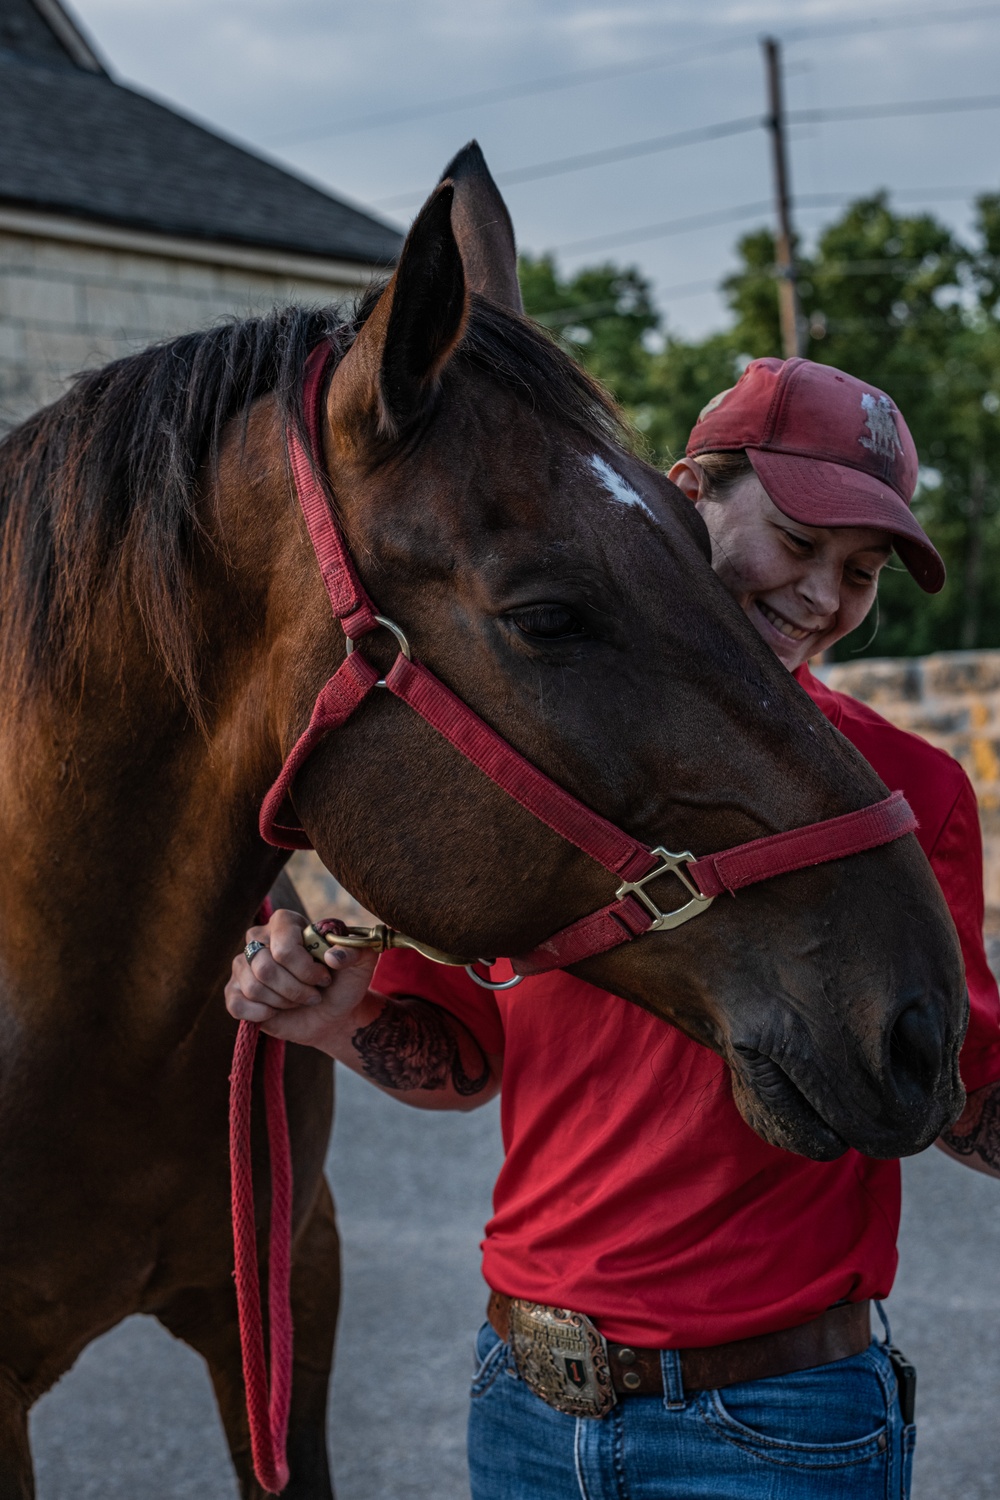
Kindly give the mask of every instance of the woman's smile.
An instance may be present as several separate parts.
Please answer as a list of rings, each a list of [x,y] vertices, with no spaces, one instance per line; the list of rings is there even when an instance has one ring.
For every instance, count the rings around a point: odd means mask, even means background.
[[[767,622],[784,636],[796,641],[802,641],[817,632],[797,626],[761,599],[755,599],[754,606]]]

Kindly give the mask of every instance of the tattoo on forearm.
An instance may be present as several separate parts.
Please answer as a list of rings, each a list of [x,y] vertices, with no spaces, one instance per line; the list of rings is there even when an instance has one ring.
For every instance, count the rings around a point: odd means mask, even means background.
[[[353,1033],[352,1042],[362,1062],[363,1071],[377,1083],[393,1090],[404,1091],[417,1089],[436,1090],[446,1088],[450,1082],[460,1096],[472,1096],[485,1088],[490,1076],[489,1065],[480,1047],[469,1032],[469,1040],[482,1064],[482,1072],[472,1078],[464,1070],[458,1038],[452,1027],[459,1025],[433,1004],[415,998],[401,1001],[390,1001],[374,1021]]]
[[[942,1133],[942,1139],[953,1151],[962,1156],[979,1155],[984,1163],[1000,1171],[1000,1086],[992,1085],[976,1091],[970,1095],[965,1109],[957,1121]]]

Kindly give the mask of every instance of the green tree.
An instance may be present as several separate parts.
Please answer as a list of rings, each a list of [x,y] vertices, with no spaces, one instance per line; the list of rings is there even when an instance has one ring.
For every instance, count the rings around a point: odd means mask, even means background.
[[[809,358],[835,365],[890,392],[906,415],[924,466],[914,508],[946,560],[950,581],[943,594],[928,600],[901,567],[887,571],[880,593],[879,625],[868,644],[846,640],[837,654],[921,654],[936,649],[1000,644],[1000,504],[1000,194],[981,198],[968,244],[930,214],[900,215],[893,210],[886,192],[855,201],[819,234],[813,251],[796,255]],[[729,328],[694,342],[663,333],[648,283],[636,269],[606,264],[563,278],[550,255],[521,261],[526,308],[613,390],[642,434],[652,460],[665,464],[681,453],[700,410],[711,397],[734,383],[750,358],[781,354],[773,236],[760,228],[737,243],[738,267],[722,284],[733,317]]]
[[[583,364],[609,388],[633,418],[646,397],[651,356],[644,340],[660,326],[660,315],[654,304],[649,283],[636,268],[606,264],[582,269],[566,280],[560,277],[553,256],[521,256],[519,271],[526,312],[549,330]]]
[[[997,518],[996,477],[1000,469],[1000,435],[993,392],[1000,382],[996,296],[992,296],[998,214],[995,199],[979,203],[973,243],[965,245],[931,215],[901,216],[892,212],[885,193],[854,204],[820,235],[814,256],[802,260],[802,302],[810,330],[809,356],[840,367],[889,391],[906,415],[924,466],[914,508],[947,562],[950,585],[936,598],[924,599],[903,571],[889,572],[880,591],[880,623],[866,651],[884,654],[913,654],[1000,641],[1000,590],[985,588],[987,578],[1000,576],[1000,529]],[[839,654],[858,653],[858,645],[844,641]]]
[[[667,466],[684,453],[688,437],[702,409],[712,397],[735,383],[750,357],[742,355],[732,331],[712,335],[694,344],[668,336],[661,353],[651,361],[647,394],[640,412],[640,424],[658,461]]]

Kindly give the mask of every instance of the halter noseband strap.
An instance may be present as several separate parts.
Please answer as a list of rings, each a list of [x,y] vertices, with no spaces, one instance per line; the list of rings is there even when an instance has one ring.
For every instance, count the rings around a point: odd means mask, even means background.
[[[294,746],[263,803],[260,816],[261,837],[276,847],[298,850],[313,847],[301,826],[280,820],[297,774],[319,742],[354,713],[374,688],[383,687],[414,709],[464,756],[535,817],[621,879],[614,902],[561,930],[533,951],[511,960],[516,975],[524,976],[568,966],[653,930],[671,930],[707,908],[716,896],[778,875],[871,849],[914,831],[917,822],[901,791],[859,811],[753,841],[702,858],[646,846],[586,806],[530,763],[420,662],[412,660],[408,643],[400,628],[379,615],[358,578],[321,479],[321,396],[332,349],[322,344],[310,353],[304,370],[303,393],[308,449],[291,426],[286,437],[296,490],[332,608],[348,639],[348,655],[317,696],[309,725]],[[383,680],[353,645],[360,637],[383,626],[394,634],[401,650]],[[677,877],[689,899],[677,910],[661,912],[645,887],[667,873]]]

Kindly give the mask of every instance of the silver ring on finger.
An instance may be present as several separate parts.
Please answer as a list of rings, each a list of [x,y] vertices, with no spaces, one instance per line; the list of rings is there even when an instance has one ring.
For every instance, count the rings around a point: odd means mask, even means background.
[[[244,956],[248,964],[252,966],[252,960],[258,952],[266,950],[267,945],[259,941],[255,940],[248,943],[245,947],[244,952]]]

